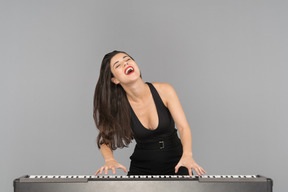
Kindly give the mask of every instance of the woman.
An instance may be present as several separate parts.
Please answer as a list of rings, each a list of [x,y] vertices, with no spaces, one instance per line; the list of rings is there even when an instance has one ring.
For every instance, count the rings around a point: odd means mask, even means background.
[[[127,169],[115,160],[113,154],[113,149],[126,147],[134,138],[137,144],[131,157],[130,169],[127,175],[188,175],[192,176],[192,169],[194,169],[199,176],[207,172],[195,162],[192,155],[192,144],[191,131],[175,90],[169,84],[157,83],[144,83],[139,69],[133,58],[126,53],[121,51],[114,51],[105,55],[102,62],[100,74],[96,87],[94,98],[94,117],[96,125],[99,130],[99,134],[97,138],[97,143],[105,160],[105,165],[98,169],[95,175],[104,173],[107,174],[110,169],[115,175],[115,169],[123,169],[127,174]],[[175,122],[181,139],[181,141],[178,137],[175,127]]]

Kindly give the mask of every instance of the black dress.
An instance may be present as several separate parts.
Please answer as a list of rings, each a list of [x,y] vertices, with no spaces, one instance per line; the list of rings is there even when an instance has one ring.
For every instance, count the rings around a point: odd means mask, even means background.
[[[182,155],[183,150],[181,142],[177,134],[177,131],[175,127],[175,123],[168,109],[164,104],[161,99],[156,89],[151,83],[147,83],[149,87],[153,97],[156,107],[159,120],[158,127],[154,130],[150,130],[144,127],[139,120],[133,110],[131,106],[131,127],[134,133],[134,137],[136,141],[134,152],[130,158],[131,160],[130,167],[128,175],[175,175],[175,167],[179,161]],[[189,175],[187,168],[181,166],[178,171],[177,175]]]

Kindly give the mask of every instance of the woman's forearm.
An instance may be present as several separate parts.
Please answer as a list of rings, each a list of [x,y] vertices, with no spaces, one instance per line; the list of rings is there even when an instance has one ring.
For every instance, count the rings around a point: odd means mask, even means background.
[[[191,131],[189,127],[185,128],[183,128],[181,129],[180,127],[179,132],[179,133],[181,140],[183,148],[183,155],[188,155],[192,157],[193,156],[192,149],[192,138]]]
[[[106,162],[111,160],[115,160],[113,154],[113,153],[110,147],[105,144],[103,144],[100,146],[100,150],[103,157],[105,161]]]

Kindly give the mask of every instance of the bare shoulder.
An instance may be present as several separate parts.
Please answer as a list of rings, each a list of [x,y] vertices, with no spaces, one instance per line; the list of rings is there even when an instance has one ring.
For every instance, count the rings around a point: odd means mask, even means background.
[[[176,93],[174,87],[167,83],[161,83],[155,82],[151,84],[153,84],[153,85],[156,89],[165,105],[167,106],[169,101],[170,100],[176,96]]]
[[[159,93],[160,92],[164,92],[168,93],[172,91],[175,91],[173,87],[169,84],[167,83],[163,83],[156,82],[152,83]]]

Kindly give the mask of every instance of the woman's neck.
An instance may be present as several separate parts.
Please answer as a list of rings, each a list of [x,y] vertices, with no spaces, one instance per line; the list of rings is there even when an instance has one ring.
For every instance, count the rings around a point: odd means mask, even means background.
[[[149,89],[147,84],[145,84],[141,78],[139,80],[132,84],[122,86],[126,93],[127,97],[130,102],[140,102],[146,98],[149,93]]]

